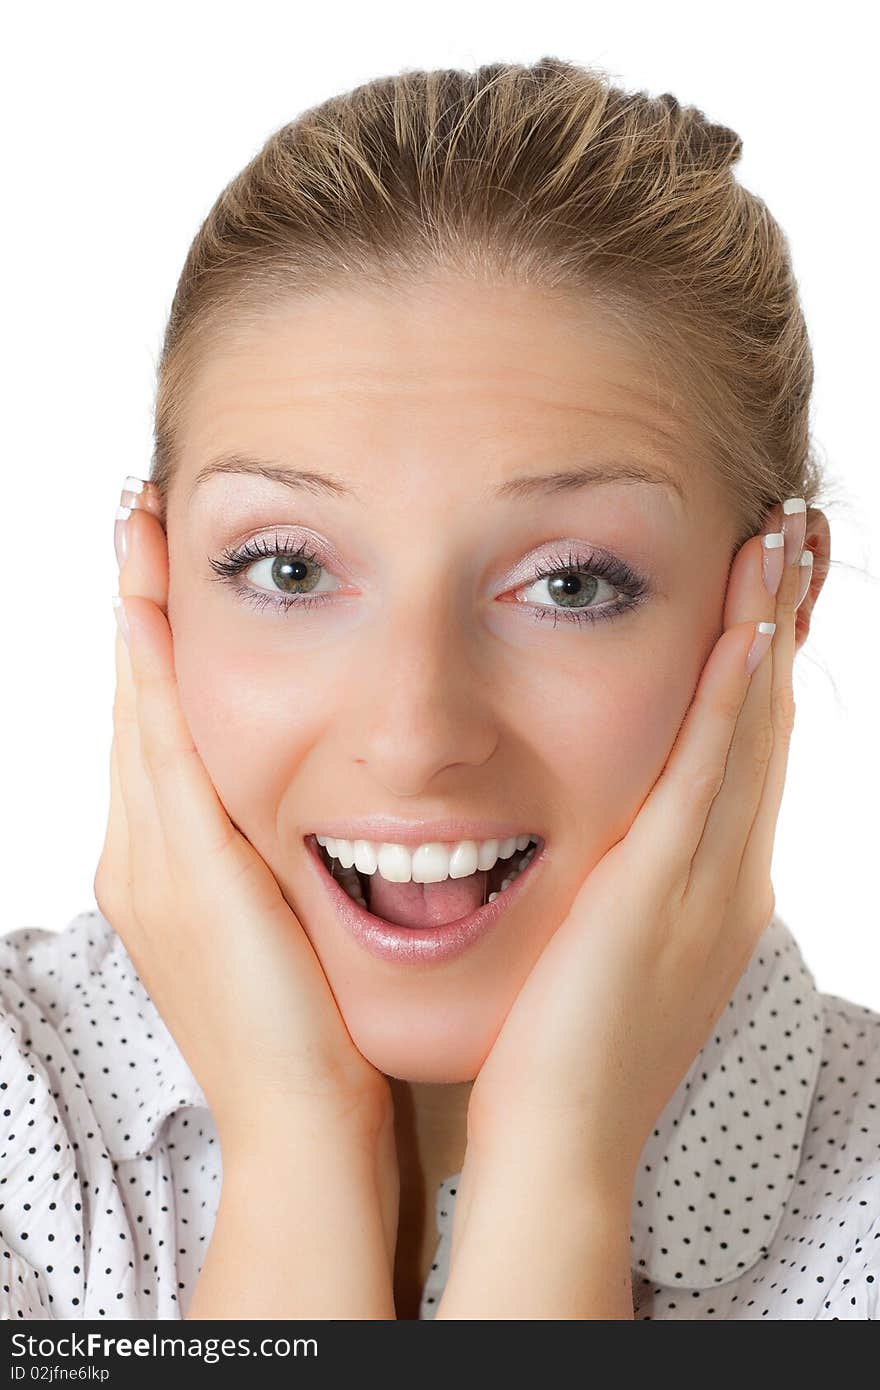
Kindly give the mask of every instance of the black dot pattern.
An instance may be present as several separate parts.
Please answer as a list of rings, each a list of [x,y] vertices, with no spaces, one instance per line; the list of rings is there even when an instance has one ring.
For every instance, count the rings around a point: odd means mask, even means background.
[[[660,1116],[640,1158],[631,1207],[630,1238],[635,1318],[877,1318],[880,1256],[880,1015],[849,1001],[819,993],[792,934],[777,913],[765,931],[719,1022]],[[420,1317],[433,1318],[447,1278],[455,1195],[461,1173],[448,1177],[437,1193],[436,1217],[439,1241],[423,1295]]]
[[[222,1173],[219,1144],[204,1095],[142,985],[122,942],[99,911],[79,913],[62,932],[23,928],[0,937],[0,1319],[180,1319],[186,1312],[209,1244],[219,1202]]]
[[[836,996],[820,994],[790,931],[777,914],[765,932],[719,1023],[665,1108],[641,1156],[631,1208],[632,1286],[635,1318],[877,1318],[880,1250],[880,1014]],[[99,911],[86,911],[59,933],[28,927],[0,936],[0,1319],[178,1319],[185,1315],[210,1242],[219,1201],[222,1171],[219,1143],[205,1097],[136,974],[122,942]],[[436,1193],[437,1248],[422,1294],[420,1318],[433,1319],[446,1282],[459,1173],[441,1182]]]

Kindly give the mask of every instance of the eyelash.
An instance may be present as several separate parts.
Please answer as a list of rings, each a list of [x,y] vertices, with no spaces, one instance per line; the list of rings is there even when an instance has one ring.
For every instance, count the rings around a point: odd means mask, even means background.
[[[648,592],[649,585],[624,562],[605,555],[579,556],[570,551],[564,558],[560,553],[550,557],[519,588],[530,586],[544,578],[553,578],[572,571],[605,579],[623,593],[623,598],[600,607],[578,610],[561,608],[555,605],[535,605],[523,603],[523,608],[537,621],[588,623],[614,619],[636,607]],[[251,589],[237,581],[237,576],[252,563],[266,557],[282,556],[287,559],[302,559],[323,568],[320,558],[311,551],[306,543],[295,546],[280,543],[276,532],[274,542],[268,543],[264,537],[254,538],[236,551],[224,549],[222,559],[209,559],[209,564],[217,579],[231,584],[236,595],[260,610],[266,607],[285,613],[291,609],[321,606],[330,595],[311,596],[303,595],[289,598],[277,597]]]

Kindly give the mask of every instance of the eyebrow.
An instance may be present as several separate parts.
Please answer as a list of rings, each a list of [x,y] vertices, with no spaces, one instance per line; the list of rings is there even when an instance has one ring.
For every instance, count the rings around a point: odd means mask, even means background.
[[[295,490],[305,490],[361,500],[357,492],[341,480],[329,474],[281,465],[239,453],[222,455],[206,464],[198,473],[190,489],[189,499],[203,482],[215,474],[235,474],[257,476]]]
[[[675,476],[662,470],[649,468],[632,461],[614,461],[595,465],[582,465],[568,470],[532,475],[522,475],[506,481],[490,493],[493,498],[527,499],[542,494],[549,494],[609,483],[638,483],[655,485],[672,488],[685,505],[687,499],[681,483]]]
[[[636,483],[656,485],[673,489],[684,504],[686,497],[681,483],[675,476],[663,470],[647,467],[631,460],[584,465],[550,473],[524,474],[505,481],[484,493],[484,500],[520,500],[609,483]],[[197,475],[188,494],[190,498],[201,484],[216,474],[257,476],[294,490],[303,490],[363,502],[361,495],[347,483],[332,474],[278,464],[240,453],[222,455],[206,464]]]

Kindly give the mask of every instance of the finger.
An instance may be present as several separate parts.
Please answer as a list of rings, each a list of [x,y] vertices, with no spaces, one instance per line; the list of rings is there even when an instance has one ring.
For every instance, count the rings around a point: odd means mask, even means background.
[[[119,575],[119,593],[123,596],[134,594],[149,598],[161,608],[163,612],[167,612],[169,572],[167,542],[164,526],[158,515],[144,505],[138,499],[127,520],[119,519],[116,524],[123,544],[124,556]]]
[[[772,660],[762,660],[751,678],[729,748],[722,784],[711,805],[702,836],[693,858],[686,892],[700,901],[711,902],[713,893],[729,900],[736,888],[743,856],[764,791],[765,780],[773,748],[771,713]],[[764,532],[746,541],[735,558],[728,585],[725,607],[725,620],[774,621],[776,602],[762,578],[765,559]],[[776,548],[777,563],[782,562],[783,550]],[[778,629],[773,638],[774,645],[778,638]]]
[[[105,842],[113,862],[117,864],[124,864],[128,871],[128,840],[129,830],[120,773],[116,735],[111,740],[110,763],[110,809],[108,817],[108,829]],[[126,885],[130,885],[130,872],[125,872]]]
[[[135,879],[141,882],[163,852],[163,832],[155,795],[144,753],[129,643],[119,636],[116,645],[116,700],[114,706],[114,723],[121,788],[129,827],[129,862]],[[152,485],[130,476],[125,481],[120,504],[133,507],[127,520],[117,519],[115,534],[123,555],[119,576],[119,595],[143,594],[165,610],[167,606],[168,578],[167,540]],[[140,492],[129,491],[127,484],[143,483]]]
[[[773,733],[773,748],[766,776],[763,795],[744,854],[741,872],[743,879],[754,885],[765,884],[771,875],[773,852],[788,766],[791,740],[795,717],[795,703],[793,691],[793,670],[796,651],[796,603],[803,572],[799,564],[798,537],[802,542],[805,513],[792,515],[795,544],[786,550],[786,566],[777,596],[775,619],[777,626],[771,657],[772,678],[770,704]]]
[[[193,853],[215,854],[229,845],[236,833],[198,752],[180,702],[174,660],[172,635],[166,616],[153,600],[141,596],[127,595],[124,601],[130,636],[131,664],[143,761],[151,786],[168,853]]]
[[[150,872],[150,865],[156,863],[156,856],[161,850],[162,830],[155,798],[142,750],[135,688],[129,646],[118,630],[115,648],[116,688],[113,711],[113,742],[121,809],[128,835],[126,850],[130,876],[143,881],[141,875]]]
[[[163,501],[154,483],[129,474],[124,481],[122,493],[120,499],[120,505],[124,507],[138,507],[149,511],[164,523],[165,510]]]
[[[173,653],[173,640],[167,617],[169,569],[165,528],[156,514],[136,507],[122,524],[125,531],[124,560],[120,573],[120,592],[130,635],[121,677],[125,699],[121,712],[130,733],[126,748],[134,798],[162,838],[164,854],[171,859],[183,853],[216,852],[230,844],[235,833],[199,756],[180,703]],[[132,856],[143,855],[143,848],[132,843]],[[139,789],[149,788],[149,797]]]
[[[93,884],[96,899],[101,909],[130,947],[138,925],[132,906],[135,886],[145,871],[152,872],[155,866],[155,843],[161,833],[150,786],[142,767],[133,686],[126,644],[119,626],[114,623],[116,682],[113,707],[113,731],[109,760],[109,805],[104,841]]]
[[[109,903],[111,897],[117,902],[127,895],[130,888],[130,870],[128,852],[128,827],[120,778],[116,737],[114,733],[111,743],[109,757],[109,794],[107,820],[104,839],[93,885],[96,897],[101,897]]]
[[[107,823],[99,864],[99,873],[101,866],[125,866],[127,880],[128,838],[128,826],[120,777],[116,723],[116,715],[119,702],[119,647],[124,645],[117,623],[114,623],[115,657],[117,676],[112,713],[113,727],[108,763],[109,769],[109,793]]]
[[[121,937],[138,975],[145,980],[149,978],[149,949],[143,954],[145,942],[142,920],[138,912],[140,886],[159,871],[162,834],[151,786],[143,766],[132,677],[127,644],[119,631],[116,645],[117,667],[117,698],[114,707],[114,734],[111,746],[111,803],[104,853],[112,874],[109,902],[114,928]]]
[[[746,658],[757,632],[754,620],[734,624],[723,633],[705,664],[693,698],[665,766],[626,837],[633,845],[646,874],[651,872],[660,891],[683,893],[689,879],[692,862],[706,825],[710,807],[722,785],[729,750],[751,678],[746,672]]]
[[[131,891],[131,871],[129,853],[129,831],[120,776],[117,743],[115,736],[111,741],[109,764],[109,780],[110,786],[107,824],[101,858],[104,873],[112,872],[112,890],[121,896]]]

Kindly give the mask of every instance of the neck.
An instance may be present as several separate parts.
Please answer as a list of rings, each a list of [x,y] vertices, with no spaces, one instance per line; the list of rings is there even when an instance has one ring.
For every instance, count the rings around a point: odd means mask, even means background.
[[[433,1191],[442,1179],[460,1171],[464,1163],[467,1129],[467,1109],[473,1082],[438,1084],[410,1082],[388,1077],[395,1108],[395,1132],[402,1190],[430,1186],[429,1198],[433,1199]]]
[[[435,1202],[439,1183],[463,1169],[467,1134],[467,1109],[473,1082],[442,1084],[416,1083],[388,1077],[395,1108],[395,1136],[400,1182],[400,1200],[394,1274],[395,1305],[398,1319],[418,1319],[421,1292],[431,1264],[437,1241]]]

